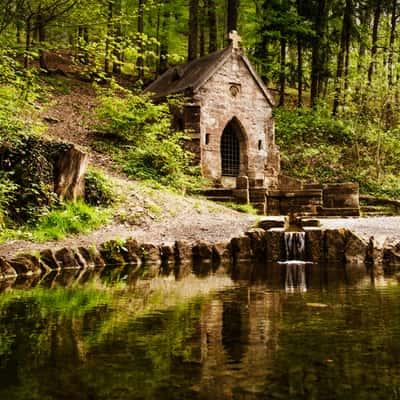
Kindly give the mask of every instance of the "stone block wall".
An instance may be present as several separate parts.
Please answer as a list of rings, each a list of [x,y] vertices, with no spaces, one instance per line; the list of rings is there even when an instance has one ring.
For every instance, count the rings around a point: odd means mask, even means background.
[[[240,175],[244,175],[252,179],[265,180],[266,170],[270,176],[277,177],[279,170],[279,152],[274,142],[274,129],[271,106],[238,53],[233,52],[231,56],[198,91],[193,98],[201,108],[200,139],[202,172],[204,176],[218,181],[221,177],[221,165],[220,146],[222,133],[229,122],[233,120],[239,137],[241,156]]]
[[[296,213],[306,215],[337,216],[359,216],[359,185],[354,183],[320,184],[303,184],[299,181],[293,180],[287,177],[279,177],[282,184],[281,190],[269,190],[267,193],[267,215],[285,215],[291,213]]]

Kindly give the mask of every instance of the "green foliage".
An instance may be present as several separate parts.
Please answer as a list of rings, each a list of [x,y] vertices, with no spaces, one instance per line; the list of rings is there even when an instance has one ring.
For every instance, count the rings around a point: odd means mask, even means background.
[[[138,179],[152,180],[170,186],[181,189],[195,185],[198,181],[199,169],[190,166],[191,154],[184,149],[183,145],[186,138],[183,132],[176,132],[171,129],[171,119],[168,103],[155,104],[146,96],[140,96],[128,93],[123,97],[119,97],[113,93],[102,97],[102,105],[98,111],[100,122],[99,128],[105,137],[114,137],[114,142],[110,141],[110,146],[127,174]]]
[[[257,210],[250,204],[240,204],[232,202],[226,202],[224,203],[220,203],[223,205],[238,211],[240,212],[256,215],[258,214]]]
[[[5,225],[5,220],[9,214],[10,207],[12,206],[15,200],[15,194],[19,186],[13,182],[9,177],[9,174],[3,171],[0,171],[0,231]]]
[[[111,181],[107,178],[100,172],[93,169],[89,169],[85,176],[85,201],[89,204],[95,206],[108,206],[112,204],[114,200],[116,195],[114,192],[113,187]]]
[[[87,233],[91,230],[95,229],[108,222],[109,218],[109,213],[105,210],[92,207],[82,202],[75,203],[65,203],[58,209],[51,211],[46,215],[39,219],[39,221],[30,229],[30,233],[34,239],[41,241],[56,239],[56,240],[61,239],[70,234]]]
[[[57,203],[57,198],[53,190],[53,186],[55,158],[64,148],[68,148],[68,145],[60,143],[44,141],[39,136],[31,134],[26,135],[22,134],[18,135],[7,134],[7,138],[0,142],[0,169],[8,173],[8,178],[12,181],[15,186],[13,203],[9,213],[13,220],[21,223],[25,221],[33,221],[43,214],[47,213],[52,206]]]
[[[397,197],[400,193],[400,179],[397,174],[400,167],[400,150],[397,144],[400,137],[400,133],[398,129],[385,130],[377,124],[359,121],[352,119],[340,119],[330,116],[326,109],[319,108],[312,110],[299,109],[292,111],[280,109],[275,110],[276,126],[276,138],[281,150],[281,165],[283,173],[302,179],[310,181],[315,179],[320,182],[335,182],[355,181],[359,183],[362,192]]]

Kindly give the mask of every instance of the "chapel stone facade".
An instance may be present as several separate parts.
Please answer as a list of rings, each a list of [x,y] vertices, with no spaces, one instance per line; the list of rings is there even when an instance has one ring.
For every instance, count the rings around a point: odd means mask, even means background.
[[[265,188],[277,186],[280,165],[279,152],[275,143],[272,113],[273,100],[270,94],[239,47],[237,37],[234,33],[230,44],[227,48],[181,66],[170,69],[146,89],[144,93],[151,93],[155,99],[161,100],[167,96],[182,93],[185,97],[185,104],[183,108],[173,110],[175,128],[188,130],[191,139],[188,147],[195,155],[196,162],[200,164],[203,176],[210,179],[215,187],[236,189]]]
[[[209,198],[219,200],[223,199],[252,204],[262,214],[277,215],[295,212],[304,215],[359,215],[359,190],[357,184],[311,185],[280,175],[280,163],[279,150],[275,143],[274,121],[272,115],[273,100],[271,95],[249,61],[239,47],[239,38],[235,32],[230,33],[231,44],[226,48],[190,62],[170,69],[145,89],[144,93],[150,94],[155,101],[162,101],[172,95],[184,95],[184,106],[172,108],[174,129],[186,130],[189,137],[186,146],[194,155],[194,162],[201,167],[202,175],[212,182],[213,187],[205,193]]]

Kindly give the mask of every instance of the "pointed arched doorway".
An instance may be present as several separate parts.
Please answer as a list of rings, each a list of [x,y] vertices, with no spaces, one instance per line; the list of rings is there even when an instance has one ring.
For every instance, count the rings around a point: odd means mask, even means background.
[[[221,165],[221,176],[236,177],[244,173],[244,164],[246,147],[243,133],[239,123],[234,117],[225,127],[221,137],[220,147]]]

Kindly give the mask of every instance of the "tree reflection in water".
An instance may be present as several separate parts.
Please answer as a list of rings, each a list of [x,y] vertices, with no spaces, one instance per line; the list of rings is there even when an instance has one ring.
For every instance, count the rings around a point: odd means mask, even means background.
[[[107,286],[97,283],[71,289],[62,288],[8,291],[0,296],[0,398],[10,400],[28,400],[182,399],[186,398],[197,399],[394,399],[400,384],[400,289],[394,276],[379,276],[378,280],[362,266],[348,268],[303,264],[249,266],[232,281],[228,276],[217,275],[204,279],[192,278],[178,282],[165,278],[132,286],[122,284]],[[73,282],[66,277],[57,281]],[[323,308],[310,305],[324,304]]]

